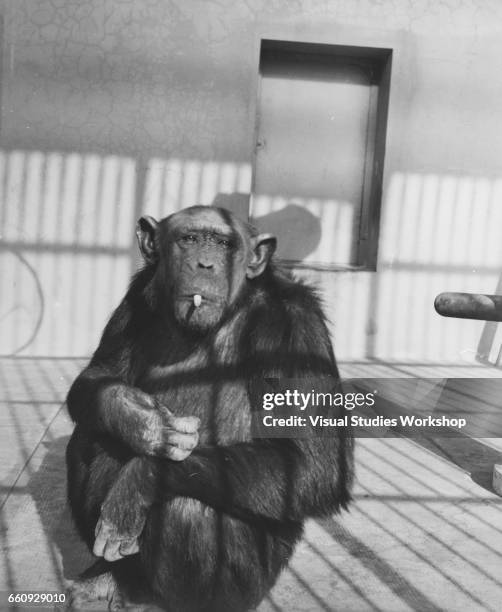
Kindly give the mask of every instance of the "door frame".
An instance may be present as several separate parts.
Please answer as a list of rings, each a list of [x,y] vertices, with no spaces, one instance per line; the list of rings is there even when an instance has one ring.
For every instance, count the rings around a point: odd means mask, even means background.
[[[357,255],[356,264],[345,265],[333,263],[323,263],[303,262],[295,260],[281,260],[281,264],[289,268],[335,271],[340,270],[376,270],[385,152],[393,50],[388,47],[373,47],[333,44],[325,42],[312,42],[305,39],[262,36],[257,36],[255,40],[255,79],[253,83],[255,93],[254,98],[254,123],[252,135],[252,168],[249,216],[252,217],[256,180],[258,139],[261,123],[260,119],[262,84],[261,64],[262,50],[278,50],[286,52],[307,53],[326,55],[332,55],[338,58],[346,58],[362,64],[373,71],[371,80],[369,114],[367,134],[373,133],[373,142],[366,143],[360,222],[356,249]]]

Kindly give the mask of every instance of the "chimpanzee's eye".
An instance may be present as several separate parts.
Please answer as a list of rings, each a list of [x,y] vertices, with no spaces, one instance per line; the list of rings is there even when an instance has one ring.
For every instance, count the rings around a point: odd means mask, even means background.
[[[181,237],[181,241],[186,244],[193,244],[197,243],[197,236],[194,234],[186,234]]]
[[[217,243],[221,246],[228,249],[232,248],[233,244],[231,240],[229,239],[218,239]]]

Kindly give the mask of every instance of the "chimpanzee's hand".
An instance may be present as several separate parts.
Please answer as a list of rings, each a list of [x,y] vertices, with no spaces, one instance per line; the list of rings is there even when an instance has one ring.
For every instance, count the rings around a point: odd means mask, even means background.
[[[108,386],[102,393],[103,399],[108,404],[109,408],[103,415],[104,425],[115,437],[128,445],[136,455],[147,455],[167,458],[177,461],[187,458],[198,443],[200,421],[197,417],[189,416],[176,416],[164,406],[160,405],[156,398],[136,388],[121,384]]]
[[[114,561],[139,551],[138,539],[144,527],[147,512],[151,504],[148,495],[145,476],[148,459],[136,457],[123,467],[116,481],[107,496],[101,508],[101,514],[95,529],[95,541],[93,551],[96,556],[102,556],[108,561]]]
[[[130,511],[126,511],[129,501],[126,505],[122,506],[122,512],[133,520],[129,523],[125,516],[117,515],[112,517],[103,509],[95,529],[95,541],[93,551],[94,555],[103,557],[108,561],[115,561],[129,555],[139,552],[139,544],[138,539],[143,529],[146,515],[146,511],[139,509],[133,517]]]
[[[189,416],[185,417],[174,416],[167,408],[159,406],[156,411],[150,414],[146,430],[144,433],[144,440],[149,449],[147,454],[179,461],[186,459],[197,445],[199,440],[199,434],[200,420],[196,417]]]

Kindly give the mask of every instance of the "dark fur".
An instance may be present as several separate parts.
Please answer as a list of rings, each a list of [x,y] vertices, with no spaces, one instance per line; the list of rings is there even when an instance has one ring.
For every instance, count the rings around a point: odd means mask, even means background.
[[[250,425],[251,406],[249,396],[251,381],[265,377],[301,377],[303,389],[310,391],[317,376],[339,377],[320,301],[313,290],[269,265],[264,274],[248,282],[216,330],[202,339],[185,333],[159,314],[158,294],[152,294],[154,265],[148,266],[135,277],[126,296],[110,320],[90,364],[75,381],[68,395],[69,412],[77,425],[67,450],[69,498],[78,531],[92,549],[100,508],[111,486],[120,479],[124,507],[139,489],[151,505],[140,541],[140,554],[111,564],[118,575],[146,576],[146,582],[167,609],[177,612],[240,612],[256,606],[272,586],[290,558],[306,518],[332,513],[347,505],[352,477],[352,441],[341,434],[303,439],[252,439]],[[188,458],[180,462],[138,455],[119,439],[135,429],[125,416],[122,431],[111,436],[101,422],[103,411],[102,389],[117,382],[151,394],[177,415],[195,415],[201,418],[201,442]],[[194,370],[173,367],[202,346],[204,350]]]

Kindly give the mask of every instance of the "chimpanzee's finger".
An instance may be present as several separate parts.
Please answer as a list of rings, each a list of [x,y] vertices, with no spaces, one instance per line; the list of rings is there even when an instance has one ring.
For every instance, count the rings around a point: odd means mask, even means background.
[[[120,548],[121,540],[108,540],[105,547],[103,554],[104,559],[109,562],[114,561],[121,559],[125,555],[121,555]]]
[[[179,432],[189,434],[197,432],[200,427],[200,418],[192,416],[178,417],[173,415],[169,415],[165,420],[165,424],[169,427]]]
[[[190,451],[194,449],[197,445],[199,440],[199,435],[197,432],[193,433],[181,433],[178,431],[174,431],[170,430],[167,434],[165,434],[164,438],[169,445],[180,448],[182,450],[186,450]]]
[[[191,453],[191,451],[182,449],[178,447],[167,445],[163,450],[162,455],[174,461],[182,461],[188,457]]]
[[[102,557],[110,534],[109,530],[105,528],[103,521],[100,519],[96,528],[96,536],[93,549],[93,553],[95,556]]]
[[[130,540],[123,540],[120,545],[119,550],[120,554],[123,556],[131,555],[139,552],[139,544],[137,538],[134,538]]]

